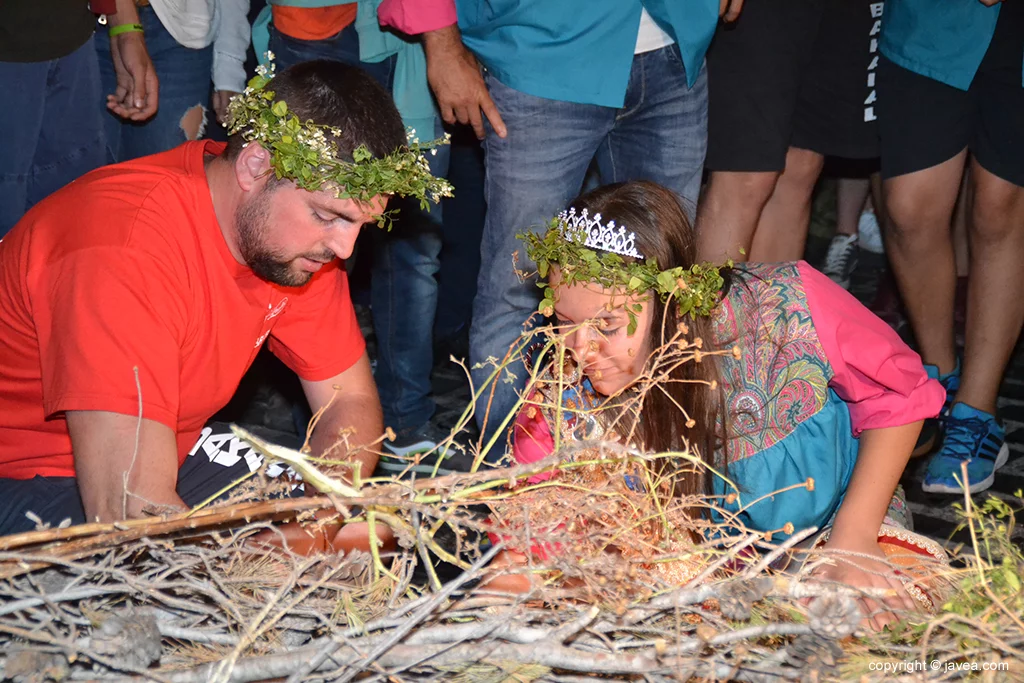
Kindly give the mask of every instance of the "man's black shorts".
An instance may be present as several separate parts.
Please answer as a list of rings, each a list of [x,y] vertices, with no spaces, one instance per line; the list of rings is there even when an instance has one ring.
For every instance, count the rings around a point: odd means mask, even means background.
[[[879,76],[879,109],[882,156],[881,171],[885,179],[926,169],[947,161],[967,148],[982,167],[993,174],[1016,185],[1024,187],[1024,88],[1022,84],[1022,65],[1024,61],[1024,2],[1002,2],[999,18],[989,47],[969,89],[964,91],[910,71],[882,57]]]
[[[225,488],[247,476],[262,464],[263,458],[232,434],[229,424],[214,422],[206,427],[179,471],[177,493],[188,506],[195,506],[221,493]],[[86,518],[76,478],[70,477],[36,477],[28,480],[0,479],[0,536],[34,530],[37,524],[26,513],[30,513],[43,522],[55,528],[66,519],[73,524],[85,523]],[[272,478],[289,471],[279,464],[270,464],[266,474]],[[286,443],[290,447],[299,447],[302,443]],[[301,495],[301,490],[295,488],[292,495]]]
[[[864,0],[749,0],[735,24],[720,26],[708,55],[709,109],[709,137],[706,167],[713,171],[759,172],[784,170],[787,149],[792,146],[838,157],[861,159],[878,157],[878,136],[875,107],[875,77],[883,3]]]

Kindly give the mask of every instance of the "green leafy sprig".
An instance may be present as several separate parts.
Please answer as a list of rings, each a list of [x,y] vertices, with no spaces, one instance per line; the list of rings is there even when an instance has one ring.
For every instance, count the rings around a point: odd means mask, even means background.
[[[581,231],[569,231],[560,219],[554,218],[543,234],[531,232],[517,235],[525,244],[528,257],[536,263],[544,296],[537,310],[546,317],[554,313],[555,293],[546,280],[553,265],[559,266],[561,284],[569,285],[576,283],[595,283],[606,289],[645,300],[651,292],[656,292],[663,303],[673,297],[677,302],[679,315],[710,316],[719,303],[724,282],[719,267],[707,263],[661,270],[654,258],[643,261],[627,260],[618,254],[591,249],[585,246],[585,234]],[[637,315],[642,309],[642,303],[626,304],[629,321],[626,334],[633,335],[637,326]]]
[[[418,199],[422,208],[427,209],[430,202],[438,203],[442,197],[453,197],[453,188],[447,180],[432,175],[424,151],[435,154],[438,146],[449,143],[449,136],[420,144],[414,129],[410,131],[408,145],[385,157],[374,157],[364,144],[353,150],[351,162],[339,158],[337,145],[333,138],[342,134],[341,130],[309,121],[302,122],[289,108],[285,101],[276,99],[274,91],[266,88],[275,75],[272,62],[270,68],[261,65],[243,93],[233,97],[228,105],[229,119],[225,126],[230,134],[239,134],[248,142],[257,142],[271,152],[271,164],[277,179],[288,178],[307,191],[331,189],[339,199],[355,199],[365,202],[378,195],[396,195]],[[377,221],[383,227],[389,225],[386,214]]]

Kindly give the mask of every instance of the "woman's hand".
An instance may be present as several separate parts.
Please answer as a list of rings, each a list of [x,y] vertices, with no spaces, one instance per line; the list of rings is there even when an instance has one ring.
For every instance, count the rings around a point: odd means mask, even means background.
[[[860,597],[858,601],[864,615],[863,625],[868,626],[877,631],[899,618],[897,611],[911,611],[916,609],[916,604],[907,592],[895,569],[890,564],[874,536],[861,536],[850,538],[833,536],[823,547],[833,564],[819,567],[813,574],[816,578],[843,583],[855,588],[888,590],[894,593],[884,598]]]

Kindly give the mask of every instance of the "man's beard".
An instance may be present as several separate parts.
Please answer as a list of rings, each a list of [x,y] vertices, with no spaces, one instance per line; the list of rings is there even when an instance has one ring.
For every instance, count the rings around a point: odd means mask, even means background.
[[[239,249],[244,261],[259,278],[284,287],[302,287],[314,276],[312,272],[300,270],[294,265],[299,256],[288,258],[266,244],[266,238],[269,232],[269,213],[270,195],[275,191],[268,183],[255,197],[241,206],[236,215],[236,228],[239,240]],[[313,255],[306,257],[316,261],[329,261],[335,256],[331,253]]]

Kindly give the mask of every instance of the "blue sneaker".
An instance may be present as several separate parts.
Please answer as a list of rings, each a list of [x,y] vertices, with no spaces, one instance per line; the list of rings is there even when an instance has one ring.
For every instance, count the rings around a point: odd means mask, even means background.
[[[949,413],[960,385],[961,376],[960,371],[960,362],[957,358],[957,365],[953,371],[945,375],[940,375],[937,366],[931,365],[924,365],[928,377],[939,381],[946,391],[946,397],[938,418],[926,418],[911,457],[919,457],[931,453],[941,438],[942,432],[941,420]]]
[[[963,493],[961,463],[966,461],[970,494],[988,489],[993,484],[995,471],[1007,462],[1009,450],[1005,442],[1005,430],[994,416],[962,403],[955,403],[945,419],[945,436],[942,447],[930,460],[922,487],[925,492],[936,493]]]

